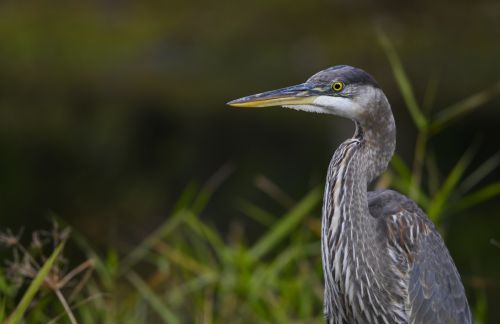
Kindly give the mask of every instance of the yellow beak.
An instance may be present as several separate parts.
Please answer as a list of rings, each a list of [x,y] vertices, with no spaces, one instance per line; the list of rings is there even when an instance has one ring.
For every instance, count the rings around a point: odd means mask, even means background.
[[[314,92],[310,85],[305,83],[289,87],[248,96],[231,101],[227,103],[229,106],[247,108],[278,106],[295,105],[304,105],[311,104],[318,94]]]

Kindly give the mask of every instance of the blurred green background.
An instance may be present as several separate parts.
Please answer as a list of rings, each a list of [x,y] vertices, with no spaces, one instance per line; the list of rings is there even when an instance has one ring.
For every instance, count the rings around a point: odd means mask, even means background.
[[[45,227],[48,215],[57,214],[99,249],[115,247],[120,251],[129,249],[164,221],[188,183],[204,183],[221,169],[228,174],[201,215],[201,219],[215,225],[223,235],[233,223],[241,224],[251,241],[263,229],[243,216],[237,202],[241,199],[252,201],[270,211],[280,208],[254,184],[265,176],[297,201],[322,182],[335,147],[353,133],[351,122],[335,118],[280,109],[242,110],[228,108],[224,103],[238,97],[302,82],[314,73],[331,65],[346,64],[363,68],[376,78],[391,102],[398,128],[397,152],[411,166],[416,132],[386,57],[376,37],[376,29],[384,30],[397,50],[421,103],[433,96],[433,112],[498,83],[500,72],[500,1],[492,1],[332,1],[228,1],[54,1],[49,2],[31,1],[2,1],[0,5],[0,213],[3,227],[31,229]],[[490,241],[500,241],[500,199],[496,197],[476,207],[456,213],[445,221],[448,244],[474,304],[476,291],[486,292],[489,323],[500,322],[500,309],[494,307],[500,300],[500,248]],[[498,96],[430,141],[439,168],[445,175],[473,142],[479,144],[470,167],[471,171],[498,151],[499,100]],[[484,182],[500,181],[500,171],[493,171]]]

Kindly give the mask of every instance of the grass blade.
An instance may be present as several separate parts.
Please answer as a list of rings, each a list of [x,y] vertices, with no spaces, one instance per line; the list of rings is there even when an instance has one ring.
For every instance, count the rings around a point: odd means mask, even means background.
[[[2,298],[1,300],[0,298],[0,323],[3,323],[5,316],[5,309],[6,299]]]
[[[500,165],[500,152],[498,152],[483,163],[463,181],[459,189],[462,194],[468,191],[476,185]]]
[[[194,201],[191,208],[195,214],[199,214],[201,213],[209,201],[212,196],[215,192],[226,179],[230,176],[233,171],[233,167],[230,163],[226,163],[217,170],[209,179],[205,184]]]
[[[421,130],[417,136],[415,147],[414,155],[413,166],[412,178],[410,183],[409,194],[408,192],[409,197],[417,201],[419,200],[419,195],[421,190],[422,174],[423,174],[424,162],[427,149],[428,138],[426,130]]]
[[[318,242],[310,243],[306,245],[295,245],[287,249],[276,258],[270,265],[266,270],[266,277],[275,279],[274,278],[278,277],[280,273],[287,265],[291,263],[296,259],[302,256],[307,256],[319,254],[321,250],[321,248]]]
[[[492,86],[492,87],[470,96],[461,101],[446,108],[437,114],[430,128],[431,134],[436,134],[452,121],[461,116],[472,111],[482,105],[489,101],[500,93],[500,82]]]
[[[290,208],[295,203],[293,199],[283,190],[268,178],[262,175],[256,177],[255,182],[256,187],[260,189],[270,197],[286,208]]]
[[[429,195],[433,196],[439,189],[439,185],[441,182],[441,177],[439,169],[434,152],[432,151],[428,151],[426,155],[426,159],[427,173],[428,189]]]
[[[174,324],[181,323],[180,319],[173,313],[149,287],[138,275],[133,272],[127,273],[127,277],[133,286],[138,290],[140,294],[149,304],[152,308],[166,323],[170,323]]]
[[[500,196],[500,181],[492,184],[488,185],[477,191],[462,198],[459,202],[455,207],[454,210],[462,210],[473,206],[490,199],[494,197]]]
[[[16,323],[20,322],[26,310],[37,292],[38,292],[46,277],[49,273],[57,258],[61,252],[65,242],[61,242],[55,249],[47,260],[41,268],[38,273],[29,286],[18,305],[7,321],[7,323]]]
[[[472,145],[464,154],[456,164],[450,173],[441,187],[436,194],[434,198],[431,202],[427,211],[429,218],[435,222],[439,221],[439,217],[442,213],[445,207],[447,201],[451,193],[456,187],[462,176],[465,170],[469,164],[473,156],[475,151],[476,145]]]
[[[271,226],[277,219],[270,213],[264,210],[252,203],[245,200],[239,200],[237,203],[237,208],[244,214],[250,218],[265,226]]]
[[[476,294],[476,304],[474,308],[474,322],[477,324],[483,324],[487,323],[487,317],[488,299],[487,294],[485,290],[485,288],[479,290]]]
[[[412,181],[412,172],[406,164],[399,155],[395,154],[394,155],[390,163],[391,167],[395,174],[393,174],[390,180],[391,187],[400,191],[405,195],[410,196],[410,193]],[[426,209],[429,204],[429,198],[425,193],[420,187],[416,187],[417,192],[416,197],[417,197],[416,202],[422,207]]]
[[[174,214],[184,209],[187,209],[188,207],[192,202],[195,198],[197,193],[197,187],[195,183],[191,181],[191,183],[187,185],[176,202],[171,214]]]
[[[106,289],[111,290],[114,284],[113,274],[108,268],[106,263],[90,245],[83,235],[74,230],[73,229],[72,235],[72,239],[80,248],[87,256],[87,257],[93,261],[93,267],[102,283],[106,288]]]
[[[439,82],[438,74],[435,72],[430,75],[430,77],[424,95],[422,103],[422,109],[425,113],[429,113],[433,107],[435,101],[436,95],[438,92],[438,80]]]
[[[412,177],[411,171],[410,169],[400,156],[396,153],[395,153],[391,161],[390,160],[390,164],[392,168],[397,174],[400,179],[409,185],[411,181]]]
[[[210,285],[214,285],[219,279],[219,276],[213,273],[207,273],[202,275],[194,277],[195,278],[190,280],[184,281],[175,287],[175,289],[169,290],[168,295],[169,293],[170,297],[175,296],[176,299],[181,299],[186,298],[187,295],[201,290],[205,288]]]
[[[189,271],[200,275],[207,273],[214,273],[214,271],[207,265],[199,262],[191,256],[181,251],[176,249],[169,245],[163,242],[159,242],[155,248],[160,254],[168,260],[176,264],[180,267]]]
[[[213,247],[215,251],[222,260],[225,256],[226,247],[223,239],[216,230],[212,229],[212,228],[201,221],[199,219],[194,213],[190,212],[191,213],[186,213],[186,217],[184,219],[185,223],[192,232],[197,234],[201,238],[205,240]]]
[[[405,72],[400,59],[395,48],[386,34],[379,30],[377,34],[379,42],[385,52],[402,95],[407,107],[414,122],[418,129],[422,130],[427,128],[428,124],[427,120],[421,111],[413,91],[413,88]]]
[[[145,239],[124,258],[119,269],[119,274],[123,274],[125,273],[145,256],[155,244],[163,238],[171,233],[176,229],[188,212],[189,211],[184,210],[180,210],[174,214],[162,225]]]
[[[249,252],[250,261],[255,261],[264,255],[276,245],[281,240],[285,237],[287,233],[299,223],[319,203],[322,197],[320,188],[317,188],[313,190],[304,198],[287,214],[270,230],[257,242]]]

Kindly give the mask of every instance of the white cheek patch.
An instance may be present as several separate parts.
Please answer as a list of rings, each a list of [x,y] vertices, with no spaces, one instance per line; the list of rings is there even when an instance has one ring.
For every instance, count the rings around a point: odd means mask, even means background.
[[[361,106],[356,102],[350,99],[342,97],[324,96],[319,96],[314,100],[313,105],[319,109],[326,110],[327,113],[333,114],[348,118],[355,118],[361,115],[363,110]]]
[[[284,105],[283,107],[297,110],[302,111],[319,113],[326,114],[331,113],[329,110],[323,107],[316,106],[312,105]]]

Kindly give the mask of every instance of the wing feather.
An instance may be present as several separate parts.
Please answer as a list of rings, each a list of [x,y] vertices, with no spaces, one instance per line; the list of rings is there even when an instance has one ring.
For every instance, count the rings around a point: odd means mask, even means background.
[[[402,257],[409,262],[399,265],[406,274],[407,280],[407,286],[406,307],[408,314],[409,323],[472,323],[471,315],[464,289],[457,270],[453,261],[440,235],[432,223],[421,209],[410,199],[394,191],[386,190],[367,193],[371,216],[378,218],[387,225],[388,245],[403,254]]]
[[[428,233],[423,233],[419,236],[417,244],[415,248],[415,259],[412,265],[409,276],[409,300],[411,300],[410,309],[410,323],[471,323],[471,316],[464,289],[457,270],[449,253],[442,239],[433,225]]]

